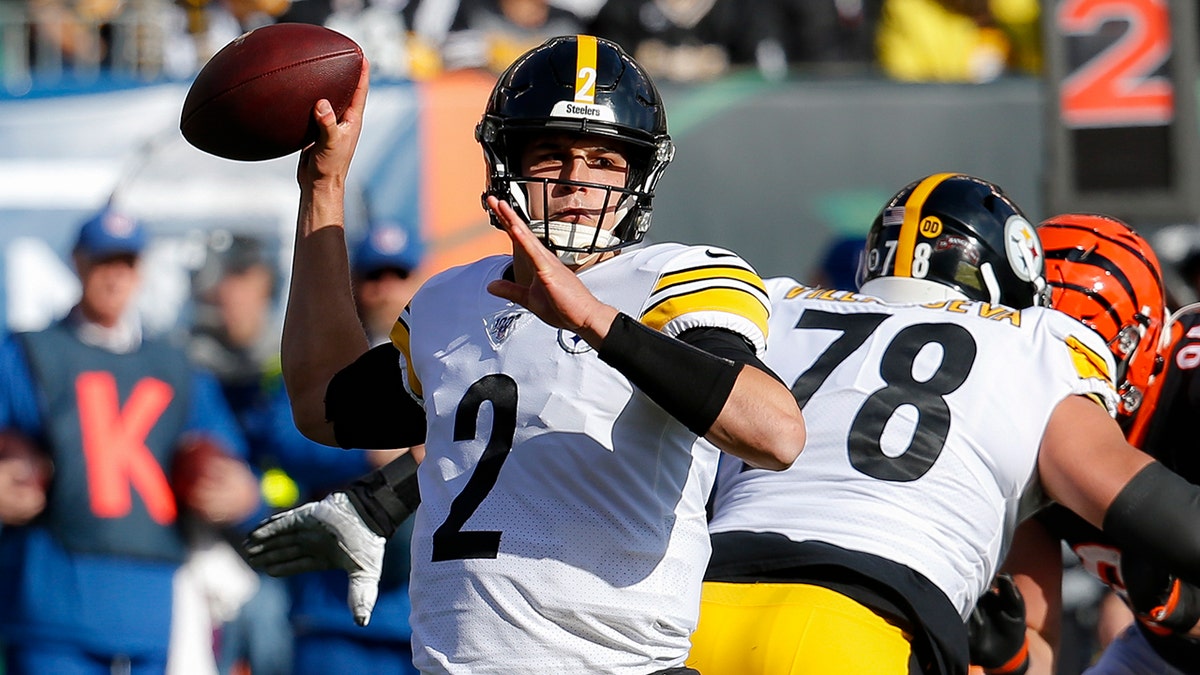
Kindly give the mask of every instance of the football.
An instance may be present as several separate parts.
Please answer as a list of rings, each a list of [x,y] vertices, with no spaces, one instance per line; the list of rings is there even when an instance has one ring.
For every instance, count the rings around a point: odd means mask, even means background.
[[[361,47],[347,36],[319,25],[281,22],[246,32],[221,49],[205,64],[189,88],[181,111],[180,128],[184,137],[192,146],[211,154],[232,160],[257,161],[281,157],[300,150],[316,139],[317,127],[312,118],[312,108],[321,97],[329,100],[339,119],[347,108],[358,83],[364,61]]]

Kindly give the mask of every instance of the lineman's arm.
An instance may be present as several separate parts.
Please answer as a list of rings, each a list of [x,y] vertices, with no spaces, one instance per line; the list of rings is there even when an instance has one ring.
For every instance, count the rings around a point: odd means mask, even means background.
[[[1062,555],[1061,546],[1041,522],[1031,518],[1019,525],[1014,536],[1013,544],[1001,570],[1011,575],[1025,602],[1026,638],[1029,651],[1029,668],[1026,675],[1053,675],[1055,671],[1055,660],[1060,641],[1061,617]]]
[[[1123,550],[1139,551],[1165,565],[1181,578],[1192,583],[1200,582],[1200,490],[1126,442],[1119,426],[1100,406],[1081,396],[1070,396],[1056,406],[1044,433],[1038,463],[1040,478],[1048,495],[1112,537]]]
[[[353,303],[344,226],[344,201],[346,180],[361,129],[368,84],[368,66],[364,63],[360,82],[340,123],[326,100],[318,101],[313,114],[320,134],[316,142],[301,153],[297,174],[301,192],[292,272],[281,345],[282,370],[297,427],[310,439],[330,446],[337,444],[332,425],[325,417],[325,389],[336,373],[368,350],[368,344]]]
[[[541,244],[510,205],[489,196],[488,204],[513,242],[516,280],[494,280],[487,289],[493,294],[524,306],[549,325],[573,331],[596,349],[601,359],[613,366],[667,412],[723,450],[756,467],[780,470],[789,467],[805,444],[805,427],[799,407],[788,389],[780,381],[758,368],[715,356],[645,326],[595,297],[569,268]]]

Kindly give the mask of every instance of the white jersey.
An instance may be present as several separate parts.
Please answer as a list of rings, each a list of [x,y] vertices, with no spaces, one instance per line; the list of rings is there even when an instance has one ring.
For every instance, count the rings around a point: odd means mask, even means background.
[[[795,541],[820,541],[899,562],[935,583],[965,619],[993,576],[1015,528],[1022,494],[1033,482],[1042,434],[1057,403],[1073,394],[1091,395],[1115,411],[1112,356],[1099,335],[1063,313],[1038,307],[1019,311],[982,302],[957,300],[921,305],[895,305],[848,292],[806,288],[789,279],[767,280],[773,307],[766,363],[789,385],[800,403],[809,429],[805,449],[788,471],[747,470],[732,456],[721,459],[710,532],[775,532]]]
[[[423,285],[393,330],[392,339],[407,362],[406,387],[424,405],[428,423],[426,455],[418,473],[422,502],[416,514],[412,545],[411,620],[416,665],[424,672],[483,673],[646,673],[683,664],[697,620],[701,579],[710,553],[705,514],[719,452],[645,397],[577,335],[550,327],[525,309],[487,293],[486,284],[501,277],[512,258],[497,255],[438,275]],[[693,327],[724,327],[745,336],[760,352],[765,346],[769,306],[761,280],[742,259],[722,249],[663,244],[630,250],[581,272],[578,276],[599,299],[671,336]]]

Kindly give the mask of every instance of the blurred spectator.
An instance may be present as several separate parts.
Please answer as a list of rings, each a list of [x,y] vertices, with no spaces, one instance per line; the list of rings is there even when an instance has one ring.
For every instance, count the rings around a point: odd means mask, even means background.
[[[375,346],[386,341],[396,320],[419,285],[419,278],[415,274],[424,253],[423,243],[407,229],[398,224],[385,223],[372,225],[352,253],[352,269],[356,307],[371,345]]]
[[[874,58],[873,35],[874,22],[878,12],[870,11],[880,0],[776,0],[782,12],[783,28],[781,32],[788,64],[799,64],[846,62],[871,62]]]
[[[411,48],[408,31],[401,11],[407,0],[332,0],[331,12],[324,22],[325,26],[348,36],[359,43],[371,65],[373,76],[388,79],[406,78],[413,74]]]
[[[26,526],[5,527],[0,534],[0,636],[5,644],[6,674],[118,672],[166,673],[176,614],[177,573],[189,552],[181,524],[184,513],[218,528],[238,525],[259,516],[256,483],[244,462],[245,442],[211,375],[191,367],[183,352],[166,341],[145,335],[132,303],[140,283],[139,259],[148,236],[140,224],[107,208],[81,226],[72,256],[82,287],[82,297],[66,317],[41,332],[16,334],[0,345],[0,429],[16,431],[45,449],[53,463],[44,509]],[[211,643],[203,644],[211,667]]]
[[[617,42],[647,69],[654,79],[681,82],[707,81],[726,75],[735,69],[756,68],[767,78],[778,79],[786,75],[788,57],[784,50],[785,24],[781,6],[774,0],[743,0],[739,2],[721,2],[717,0],[608,0],[593,19],[586,32]]]
[[[291,506],[290,500],[278,501],[278,482],[287,478],[270,472],[276,466],[269,454],[276,431],[271,417],[268,380],[277,373],[280,332],[275,305],[280,282],[276,258],[264,240],[254,237],[218,230],[209,235],[204,264],[193,276],[193,293],[196,300],[195,319],[188,351],[193,360],[216,374],[225,398],[247,437],[251,464],[266,478],[262,491],[269,507]],[[292,636],[288,617],[289,601],[285,582],[259,573],[257,591],[220,630],[217,653],[219,672],[227,675],[243,664],[255,675],[290,675],[292,668]]]
[[[858,289],[857,273],[862,253],[865,247],[865,235],[861,236],[844,235],[837,238],[827,245],[819,264],[812,274],[809,283],[814,286],[842,290],[854,290]]]
[[[339,570],[297,575],[288,579],[292,594],[292,620],[295,633],[296,675],[360,675],[364,673],[388,673],[398,675],[418,675],[412,664],[410,613],[408,586],[412,518],[408,519],[387,543],[376,609],[368,626],[359,627],[346,610],[347,575]],[[390,330],[419,284],[417,272],[423,251],[421,242],[400,226],[386,224],[373,226],[352,252],[352,272],[356,305],[372,346],[387,341]],[[278,398],[279,428],[287,427],[287,434],[277,437],[276,455],[288,472],[298,480],[305,500],[318,499],[328,492],[396,458],[397,451],[347,451],[316,444],[295,431],[287,398]]]
[[[980,83],[991,81],[1009,72],[1037,73],[1041,67],[1039,20],[1040,10],[1038,0],[884,0],[881,19],[877,29],[878,60],[889,77],[900,80]]]
[[[292,7],[292,0],[175,0],[184,8],[187,19],[187,32],[191,39],[197,71],[214,54],[234,39],[246,32],[273,23]]]
[[[546,0],[461,0],[441,50],[443,65],[446,70],[465,69],[481,69],[499,75],[520,55],[552,36],[582,33],[583,23],[579,17],[568,10],[553,6]]]
[[[35,52],[30,55],[32,62],[41,65],[50,65],[46,61],[60,59],[63,67],[97,67],[107,62],[111,55],[111,23],[125,8],[125,0],[27,0],[27,8],[31,21],[31,44],[35,45]]]

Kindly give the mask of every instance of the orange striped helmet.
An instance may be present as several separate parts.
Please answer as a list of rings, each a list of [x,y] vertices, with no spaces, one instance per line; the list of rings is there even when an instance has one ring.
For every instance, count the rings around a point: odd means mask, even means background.
[[[1117,363],[1116,380],[1120,396],[1119,419],[1127,430],[1152,388],[1165,363],[1165,351],[1169,346],[1169,331],[1163,332],[1168,316],[1162,272],[1157,257],[1147,241],[1122,220],[1102,215],[1074,213],[1055,216],[1042,222],[1037,229],[1046,257],[1046,276],[1052,292],[1051,306],[1078,319],[1101,335],[1106,341]]]

